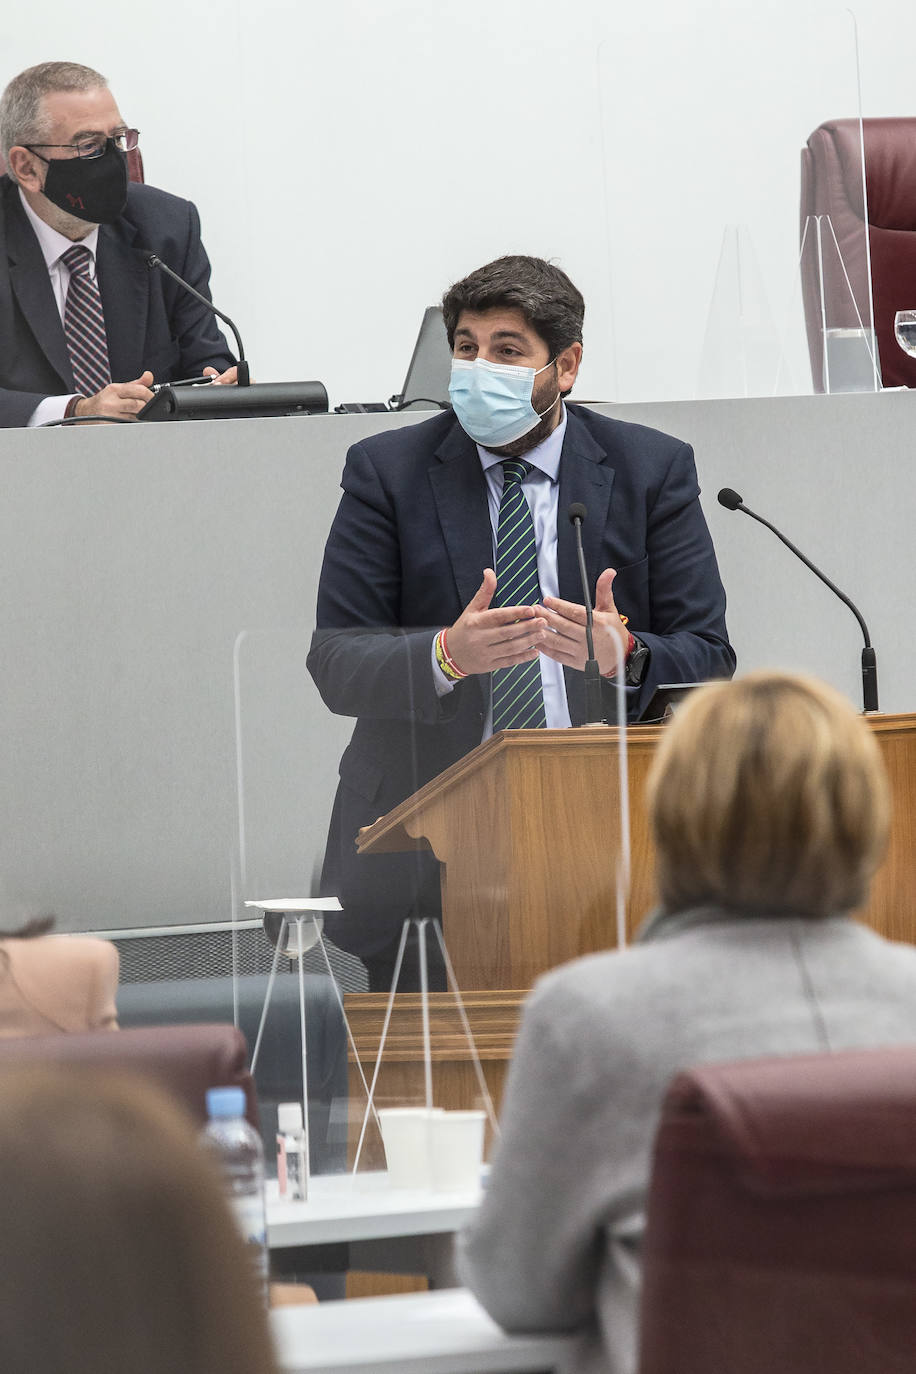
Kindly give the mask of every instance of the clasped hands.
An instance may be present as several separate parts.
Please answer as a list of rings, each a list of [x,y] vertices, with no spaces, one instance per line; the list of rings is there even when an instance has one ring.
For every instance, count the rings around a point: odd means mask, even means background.
[[[138,378],[130,382],[110,384],[92,396],[80,398],[72,414],[80,417],[93,415],[131,419],[153,398],[152,386],[154,379],[152,372],[144,371]],[[211,385],[231,385],[237,382],[237,368],[233,366],[221,374],[212,366],[204,367],[201,375],[213,378]]]
[[[583,670],[587,659],[586,636],[586,611],[582,605],[553,597],[545,597],[540,605],[490,608],[497,585],[495,572],[489,568],[484,571],[482,584],[457,621],[447,630],[449,654],[463,674],[480,674],[534,660],[540,652],[565,666]],[[609,568],[602,572],[597,582],[593,626],[595,654],[601,674],[613,674],[629,643],[629,634],[615,606],[611,587],[617,572]]]

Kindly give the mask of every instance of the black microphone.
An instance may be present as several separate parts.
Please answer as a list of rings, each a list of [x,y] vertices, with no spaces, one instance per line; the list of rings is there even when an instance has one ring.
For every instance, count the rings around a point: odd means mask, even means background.
[[[250,385],[249,365],[246,360],[240,335],[235,323],[206,297],[198,291],[162,261],[158,254],[142,247],[139,252],[144,255],[148,269],[160,269],[186,290],[209,310],[230,327],[235,338],[239,359],[237,370],[237,385],[241,387]]]
[[[595,657],[593,637],[593,615],[582,541],[581,529],[587,514],[585,504],[576,501],[568,507],[568,517],[575,530],[577,554],[586,616],[586,630],[587,660],[585,666],[586,726],[603,725],[601,677],[598,663]]]
[[[718,494],[718,501],[725,509],[740,510],[769,529],[851,610],[858,622],[864,637],[865,645],[862,651],[861,661],[864,712],[869,713],[879,711],[876,657],[864,619],[855,604],[809,559],[784,535],[771,523],[747,507],[738,493],[729,488],[722,488]]]

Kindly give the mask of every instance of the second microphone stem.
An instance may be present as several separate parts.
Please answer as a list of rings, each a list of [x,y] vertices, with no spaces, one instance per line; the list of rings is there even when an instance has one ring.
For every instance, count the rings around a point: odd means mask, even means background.
[[[602,701],[601,673],[594,652],[592,608],[581,536],[581,516],[574,512],[572,522],[575,530],[577,552],[586,616],[586,636],[587,658],[584,670],[585,675],[586,725],[605,724]]]

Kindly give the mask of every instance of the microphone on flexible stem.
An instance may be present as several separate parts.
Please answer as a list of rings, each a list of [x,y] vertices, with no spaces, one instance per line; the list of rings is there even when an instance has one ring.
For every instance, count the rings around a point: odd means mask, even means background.
[[[784,535],[773,524],[744,505],[742,497],[731,488],[722,488],[718,494],[718,502],[728,510],[740,510],[769,529],[852,611],[860,626],[865,642],[861,657],[864,712],[869,713],[879,711],[876,657],[864,619],[855,604],[809,559]]]
[[[600,669],[594,653],[593,628],[593,615],[584,556],[581,530],[588,511],[583,503],[575,502],[568,507],[568,517],[575,530],[576,546],[586,617],[587,660],[585,666],[586,725],[591,726],[605,724],[602,712],[602,694]]]
[[[234,322],[214,305],[210,300],[171,269],[156,253],[141,249],[149,269],[159,269],[181,286],[209,310],[228,325],[233,332],[239,357],[237,368],[237,385],[241,387],[248,386],[250,382],[249,364],[246,360],[240,334]]]

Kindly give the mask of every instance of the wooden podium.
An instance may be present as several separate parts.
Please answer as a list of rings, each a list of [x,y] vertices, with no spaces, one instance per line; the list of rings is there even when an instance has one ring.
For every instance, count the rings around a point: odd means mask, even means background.
[[[490,739],[361,834],[359,851],[377,853],[427,845],[441,861],[444,935],[493,1092],[498,1098],[524,993],[540,973],[577,955],[616,946],[615,868],[618,851],[619,796],[617,730],[609,727],[572,730],[507,731]],[[889,938],[916,943],[916,714],[869,717],[888,769],[894,805],[890,848],[860,918]],[[631,841],[631,882],[627,906],[627,940],[653,905],[653,854],[644,798],[646,776],[662,726],[634,726],[627,731],[628,793]],[[443,1105],[471,1105],[475,1088],[460,1038],[444,1028],[448,999],[439,994],[433,1005],[433,1029],[439,1019],[443,1032],[433,1053],[454,1086],[439,1097]],[[390,1039],[394,1096],[398,1090],[394,1065],[414,1066],[421,1054],[415,996],[400,996]],[[372,1057],[386,998],[365,993],[347,999],[360,1053]]]
[[[615,890],[620,818],[617,731],[610,728],[504,731],[484,743],[362,833],[358,850],[375,853],[428,845],[442,864],[443,931],[460,987],[472,989],[527,988],[542,972],[579,954],[616,945]],[[631,932],[650,906],[651,860],[643,797],[645,779],[661,726],[640,726],[627,731],[627,747],[633,860],[627,924]]]

